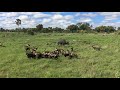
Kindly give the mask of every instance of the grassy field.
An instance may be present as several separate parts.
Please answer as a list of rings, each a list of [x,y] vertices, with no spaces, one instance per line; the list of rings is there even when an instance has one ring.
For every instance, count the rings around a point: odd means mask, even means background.
[[[69,33],[61,33],[47,34],[43,33],[39,34],[33,36],[22,33],[12,33],[14,32],[8,33],[3,33],[5,32],[1,33],[0,34],[0,42],[1,42],[7,47],[0,47],[0,78],[119,78],[120,76],[120,36],[118,35],[113,34],[109,34],[104,36],[101,34],[83,34],[73,33],[75,34]],[[72,45],[73,46],[75,51],[78,55],[80,59],[74,59],[76,58],[70,59],[64,57],[60,57],[58,60],[52,59],[33,59],[29,60],[26,56],[25,54],[24,45],[28,43],[33,46],[37,46],[39,51],[43,52],[45,49],[48,50],[54,50],[57,46],[57,48],[70,49]],[[63,46],[61,47],[56,44],[56,43],[60,38],[64,38],[70,42],[70,45]],[[90,46],[94,44],[101,45],[102,49],[101,51],[96,51]]]

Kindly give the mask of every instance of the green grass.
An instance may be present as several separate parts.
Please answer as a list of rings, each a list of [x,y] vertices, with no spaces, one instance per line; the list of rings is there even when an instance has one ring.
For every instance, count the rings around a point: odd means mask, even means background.
[[[22,33],[16,33],[10,32],[12,33],[6,33],[2,32],[1,34],[0,32],[0,42],[4,42],[2,43],[7,47],[0,47],[0,78],[119,78],[120,76],[120,37],[119,35],[111,34],[104,36],[101,34],[93,34],[65,33],[59,33],[49,34],[41,33],[33,36]],[[79,59],[69,59],[64,57],[60,57],[58,60],[50,59],[37,59],[39,60],[33,59],[29,60],[26,56],[25,53],[24,46],[27,42],[28,43],[34,46],[37,46],[39,51],[43,52],[45,49],[48,50],[54,50],[56,47],[65,49],[70,49],[71,46],[73,46],[75,51],[79,56]],[[62,47],[58,46],[55,42],[62,38],[67,39],[70,43],[71,44],[64,47]],[[103,50],[99,51],[94,50],[91,46],[92,44],[96,44],[101,46]],[[48,43],[49,45],[46,44]]]

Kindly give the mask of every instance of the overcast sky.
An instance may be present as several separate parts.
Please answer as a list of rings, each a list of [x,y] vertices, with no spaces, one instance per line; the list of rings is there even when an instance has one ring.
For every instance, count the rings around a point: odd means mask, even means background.
[[[79,22],[87,22],[94,26],[95,27],[99,26],[100,25],[105,25],[109,26],[108,25],[117,27],[120,26],[120,12],[0,12],[0,27],[3,28],[11,29],[13,28],[17,28],[17,24],[16,26],[15,21],[16,19],[20,19],[22,20],[21,27],[27,28],[29,28],[27,27],[32,28],[36,27],[36,25],[41,24],[43,24],[44,27],[58,27],[65,28],[69,25],[71,24],[75,24]]]

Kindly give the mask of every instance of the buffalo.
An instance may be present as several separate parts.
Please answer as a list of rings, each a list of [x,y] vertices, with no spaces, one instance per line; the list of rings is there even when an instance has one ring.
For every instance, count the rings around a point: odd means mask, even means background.
[[[69,45],[69,42],[64,39],[62,39],[58,41],[57,44],[60,45]]]

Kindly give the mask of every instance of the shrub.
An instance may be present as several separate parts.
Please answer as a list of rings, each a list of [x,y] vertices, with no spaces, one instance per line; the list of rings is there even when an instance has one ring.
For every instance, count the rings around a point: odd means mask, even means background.
[[[29,36],[30,35],[34,35],[35,34],[34,31],[28,31]]]

